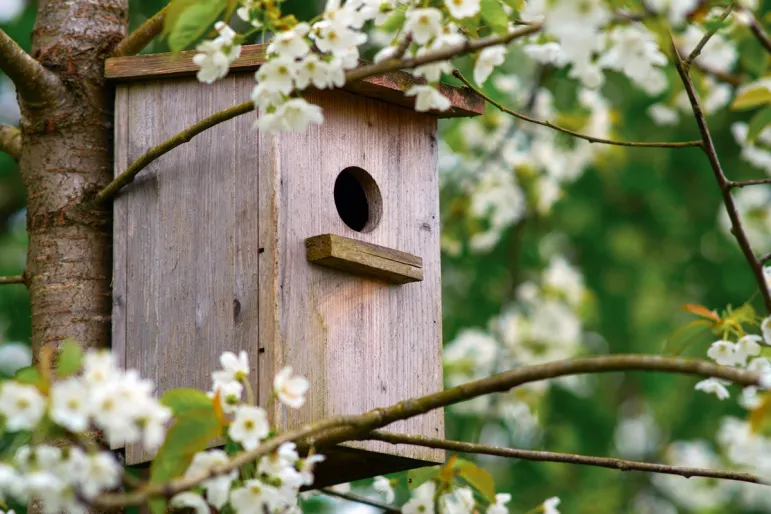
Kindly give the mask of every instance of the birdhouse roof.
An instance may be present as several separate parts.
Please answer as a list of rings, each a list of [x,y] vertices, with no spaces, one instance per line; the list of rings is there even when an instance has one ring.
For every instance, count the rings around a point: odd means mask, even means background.
[[[176,55],[168,53],[109,58],[105,64],[105,76],[108,80],[118,82],[149,80],[190,76],[194,76],[198,70],[198,66],[193,63],[193,56],[198,52],[188,51]],[[414,107],[415,98],[404,95],[411,86],[426,83],[405,72],[395,71],[373,76],[345,85],[343,89],[350,92],[389,103],[410,108]],[[439,118],[466,117],[484,114],[484,100],[469,89],[440,84],[439,90],[451,101],[451,108],[446,111],[429,113]],[[265,61],[265,45],[243,45],[240,57],[231,64],[231,73],[256,71]]]

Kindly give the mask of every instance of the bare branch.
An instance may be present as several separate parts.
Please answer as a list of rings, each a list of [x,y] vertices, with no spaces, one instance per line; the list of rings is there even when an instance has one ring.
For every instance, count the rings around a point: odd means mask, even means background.
[[[771,53],[771,39],[760,24],[755,16],[748,9],[741,9],[741,14],[746,17],[749,22],[749,28],[755,37],[766,50],[767,52]]]
[[[761,264],[765,264],[769,261],[771,261],[771,253],[768,253],[758,258],[759,262],[763,263]]]
[[[501,111],[521,120],[553,129],[590,142],[591,143],[599,143],[618,146],[633,147],[652,147],[675,148],[686,148],[690,147],[701,146],[701,141],[669,142],[637,142],[621,141],[598,138],[584,134],[553,124],[548,121],[541,120],[519,113],[507,108],[487,95],[478,88],[474,87],[458,70],[454,70],[453,75],[460,80],[469,88]]]
[[[254,104],[251,100],[217,112],[188,127],[169,139],[151,148],[129,166],[126,170],[121,173],[95,196],[94,201],[97,205],[103,205],[112,200],[123,187],[133,182],[137,174],[153,161],[177,147],[188,142],[194,137],[204,131],[218,124],[231,119],[237,116],[254,110]]]
[[[760,386],[760,380],[757,374],[727,366],[718,366],[706,361],[648,355],[610,355],[552,362],[519,368],[418,398],[408,399],[387,407],[375,409],[361,415],[329,418],[285,433],[267,441],[256,448],[236,455],[229,462],[212,468],[207,474],[188,478],[179,478],[164,484],[148,484],[136,491],[124,494],[106,494],[94,499],[94,506],[106,508],[140,505],[152,497],[162,496],[169,497],[186,490],[216,476],[227,473],[274,451],[285,442],[300,441],[303,446],[311,445],[317,449],[361,438],[372,431],[397,421],[414,417],[430,411],[492,393],[505,392],[523,384],[565,376],[594,373],[633,371],[657,371],[719,378],[744,386]]]
[[[20,159],[22,146],[21,132],[17,128],[7,125],[0,124],[0,150],[7,153],[17,161]]]
[[[393,513],[397,514],[401,512],[399,508],[369,499],[365,497],[349,493],[341,493],[329,488],[325,488],[320,490],[323,494],[334,497],[378,508],[387,513]]]
[[[719,161],[704,114],[702,110],[692,81],[676,47],[673,42],[673,53],[676,67],[689,99],[702,139],[702,148],[707,157],[722,195],[724,204],[731,222],[731,231],[738,243],[742,252],[754,275],[762,296],[767,311],[771,312],[771,295],[767,286],[761,262],[756,258],[743,226],[734,201],[731,194],[731,182],[727,179]]]
[[[517,449],[446,440],[426,437],[417,435],[405,435],[382,431],[374,431],[361,439],[382,441],[393,444],[403,444],[468,453],[489,455],[533,461],[567,463],[615,469],[622,471],[636,471],[683,476],[687,478],[696,477],[705,477],[769,485],[760,477],[752,474],[727,470],[721,470],[687,467],[682,467],[612,458],[588,456],[575,454]]]
[[[756,185],[771,184],[771,178],[767,178],[765,179],[758,179],[742,181],[728,181],[727,186],[729,189],[746,187],[749,186]]]
[[[735,87],[742,85],[745,81],[745,77],[739,76],[709,67],[700,62],[694,62],[692,65],[693,68],[697,69],[703,73],[712,77],[717,80],[728,84]]]
[[[13,284],[26,284],[26,281],[24,275],[17,275],[15,276],[0,276],[0,285]]]
[[[28,54],[0,28],[0,70],[6,74],[15,85],[18,93],[24,101],[31,104],[44,103],[56,103],[64,94],[64,87],[57,75],[44,67],[36,60]]]
[[[168,10],[168,6],[166,6],[116,45],[112,53],[112,57],[132,56],[137,54],[147,46],[163,29],[166,14]]]
[[[426,64],[450,59],[454,57],[470,53],[490,46],[501,45],[540,31],[543,26],[538,23],[531,23],[504,35],[498,36],[491,36],[475,40],[467,40],[460,44],[448,46],[441,49],[407,59],[393,58],[387,59],[375,64],[365,66],[352,70],[346,74],[346,83],[376,75],[402,69],[411,69]]]
[[[139,172],[154,160],[191,139],[205,130],[237,116],[254,110],[254,102],[248,101],[229,108],[207,117],[160,144],[153,147],[140,157],[95,196],[94,201],[97,205],[102,205],[114,199],[120,189],[131,183]],[[385,60],[380,63],[365,66],[349,71],[346,75],[346,83],[364,79],[371,76],[401,69],[410,69],[425,64],[444,60],[496,44],[503,44],[536,32],[541,28],[540,24],[531,24],[503,36],[495,36],[467,42],[412,58],[402,59],[396,58]],[[313,90],[309,87],[306,91]]]
[[[733,4],[729,4],[725,9],[719,20],[715,24],[714,28],[707,32],[684,61],[683,64],[686,71],[698,56],[709,41],[717,32],[720,28],[722,24],[731,12],[733,8]],[[679,55],[675,57],[679,60]]]

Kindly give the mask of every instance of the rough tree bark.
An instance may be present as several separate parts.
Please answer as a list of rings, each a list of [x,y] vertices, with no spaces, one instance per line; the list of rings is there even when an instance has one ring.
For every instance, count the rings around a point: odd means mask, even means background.
[[[82,200],[108,183],[112,175],[112,98],[103,78],[103,63],[115,46],[126,34],[128,23],[128,0],[39,0],[37,21],[32,35],[32,55],[49,70],[56,74],[64,86],[62,93],[53,99],[27,101],[20,89],[22,149],[19,165],[27,191],[29,247],[25,277],[31,299],[32,321],[32,344],[35,356],[46,346],[57,345],[66,338],[74,338],[85,347],[107,346],[109,342],[111,302],[111,237],[108,211],[81,206]]]

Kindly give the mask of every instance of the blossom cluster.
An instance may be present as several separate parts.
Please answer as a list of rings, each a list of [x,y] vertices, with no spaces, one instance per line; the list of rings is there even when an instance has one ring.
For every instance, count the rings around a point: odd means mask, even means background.
[[[563,256],[555,255],[550,260],[547,267],[537,279],[523,282],[516,290],[517,300],[489,322],[486,330],[475,328],[465,329],[444,347],[445,381],[452,386],[524,365],[564,359],[576,356],[583,351],[583,331],[581,305],[588,294],[581,274]],[[490,431],[484,432],[485,437],[498,444],[525,443],[538,427],[538,421],[533,411],[548,391],[552,383],[544,381],[525,385],[508,394],[500,395],[494,400],[486,395],[451,407],[454,412],[464,415],[484,415],[491,420]],[[578,394],[583,394],[586,384],[580,380],[570,379],[555,382]],[[510,430],[500,433],[500,419]]]
[[[139,377],[137,371],[120,369],[110,351],[90,350],[82,356],[82,368],[76,376],[73,370],[57,381],[31,367],[26,379],[0,381],[0,417],[7,432],[30,432],[72,440],[71,447],[47,444],[21,445],[8,463],[0,461],[0,502],[6,496],[22,503],[34,498],[41,499],[44,513],[85,512],[89,502],[102,493],[120,486],[124,468],[113,453],[92,448],[88,432],[97,428],[112,447],[138,443],[147,451],[163,450],[169,422],[176,416],[171,408],[154,397],[154,383]],[[325,458],[317,453],[300,459],[294,443],[283,443],[277,451],[260,458],[251,476],[240,474],[238,469],[205,480],[198,489],[184,492],[172,498],[171,506],[196,508],[197,512],[209,512],[211,505],[218,509],[229,503],[235,513],[298,512],[299,489],[313,483],[313,468]],[[248,354],[226,352],[219,358],[223,368],[212,373],[213,388],[208,397],[219,400],[222,413],[231,416],[223,421],[224,436],[241,451],[253,450],[272,435],[266,411],[258,406],[240,401],[244,390],[250,391]],[[274,379],[274,394],[281,403],[294,409],[303,406],[310,383],[287,367],[281,370]],[[189,479],[208,477],[213,466],[228,465],[230,457],[224,450],[215,449],[196,452],[184,476]],[[211,416],[216,412],[212,403]]]
[[[766,383],[771,387],[771,360],[761,355],[763,345],[771,345],[771,317],[766,317],[761,324],[762,335],[741,333],[734,342],[728,338],[718,340],[712,343],[707,352],[707,356],[718,364],[746,369],[760,375],[762,383]],[[694,389],[714,394],[721,400],[728,398],[730,394],[726,386],[730,383],[714,377],[699,381]],[[758,390],[754,387],[748,387],[743,390],[742,401],[748,405],[757,405],[758,400],[757,396]]]

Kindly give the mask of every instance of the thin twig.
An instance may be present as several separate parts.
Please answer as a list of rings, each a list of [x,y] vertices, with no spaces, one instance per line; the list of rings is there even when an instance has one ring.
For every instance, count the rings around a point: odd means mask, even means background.
[[[759,262],[762,264],[764,264],[771,260],[771,252],[770,252],[758,258]]]
[[[737,87],[741,85],[745,82],[745,77],[734,75],[730,73],[712,68],[700,62],[693,62],[692,67],[713,78],[721,82],[723,82],[732,86]]]
[[[240,115],[254,110],[254,102],[248,101],[218,112],[194,124],[162,143],[153,147],[135,161],[94,197],[94,202],[98,205],[103,205],[114,198],[120,189],[131,183],[139,172],[154,160],[180,145],[189,141],[196,135],[211,127]],[[376,64],[369,65],[349,71],[346,75],[346,84],[372,76],[402,69],[411,69],[424,64],[440,61],[459,55],[497,44],[502,44],[538,31],[542,27],[538,24],[533,24],[514,31],[505,36],[494,36],[468,42],[421,55],[417,57],[404,59],[388,59]]]
[[[720,28],[725,20],[728,16],[733,8],[733,4],[729,4],[725,9],[719,20],[715,23],[714,28],[706,33],[684,61],[683,65],[686,71],[688,70],[690,66],[699,55],[705,46],[709,41],[717,32]]]
[[[26,283],[24,275],[16,275],[14,276],[0,276],[0,285],[13,284],[24,284]]]
[[[747,9],[741,9],[742,14],[746,17],[749,22],[749,27],[751,31],[756,38],[766,50],[767,52],[771,53],[771,39],[760,24],[756,17]]]
[[[397,514],[401,512],[399,508],[358,495],[347,493],[341,493],[329,488],[319,489],[323,494],[334,497],[382,509],[385,513],[395,513]]]
[[[648,147],[681,148],[696,147],[701,146],[701,141],[669,142],[636,142],[612,140],[594,137],[571,130],[554,124],[548,121],[541,120],[519,113],[507,108],[487,95],[478,88],[472,85],[458,70],[454,70],[453,75],[460,80],[470,89],[480,96],[486,101],[503,112],[521,120],[553,129],[590,142],[629,147]]]
[[[767,178],[763,179],[757,179],[741,181],[728,181],[727,186],[729,189],[746,187],[756,185],[771,184],[771,178]]]
[[[166,14],[168,10],[168,6],[166,6],[116,45],[112,53],[112,57],[131,56],[136,55],[148,45],[163,29]]]
[[[247,101],[218,112],[201,120],[185,129],[164,142],[152,147],[135,161],[124,171],[120,174],[94,197],[94,202],[98,205],[103,205],[112,200],[123,187],[133,182],[137,174],[153,161],[177,147],[188,142],[194,137],[204,131],[218,124],[231,119],[237,116],[255,110],[253,101]]]
[[[94,499],[94,506],[105,508],[122,507],[142,504],[152,497],[169,497],[196,486],[209,479],[227,473],[277,450],[281,444],[294,441],[303,446],[311,446],[318,449],[361,438],[372,431],[398,421],[414,417],[434,410],[489,394],[505,392],[524,384],[566,376],[594,373],[636,371],[654,371],[689,374],[707,378],[712,377],[723,379],[744,386],[760,386],[759,375],[748,371],[727,366],[719,366],[706,361],[648,355],[610,355],[566,360],[522,367],[461,385],[436,393],[417,398],[404,400],[388,407],[375,409],[361,415],[329,418],[285,433],[267,441],[256,448],[236,455],[227,463],[213,467],[205,474],[187,478],[177,478],[168,483],[149,484],[135,492],[106,494]]]
[[[614,469],[622,471],[636,471],[683,476],[687,478],[696,477],[705,477],[769,485],[760,477],[752,474],[735,471],[673,466],[661,464],[633,461],[623,459],[589,456],[575,454],[528,450],[491,446],[432,438],[416,435],[405,435],[382,431],[373,431],[363,439],[382,441],[393,444],[403,444],[468,453],[489,455],[533,461],[566,463],[593,466]]]
[[[21,48],[7,33],[0,29],[0,71],[4,72],[14,84],[18,93],[27,104],[56,104],[65,94],[64,86],[56,74],[47,69],[40,63]]]
[[[716,152],[709,129],[692,81],[681,59],[676,46],[673,42],[673,51],[676,68],[687,93],[702,139],[702,148],[708,159],[715,178],[718,185],[731,223],[731,231],[738,243],[742,252],[754,275],[762,296],[764,304],[768,312],[771,312],[771,295],[767,286],[762,265],[755,256],[743,226],[734,201],[731,194],[730,182],[725,175]]]
[[[18,161],[21,155],[22,143],[21,132],[16,127],[0,124],[0,150],[9,154],[14,160]]]

